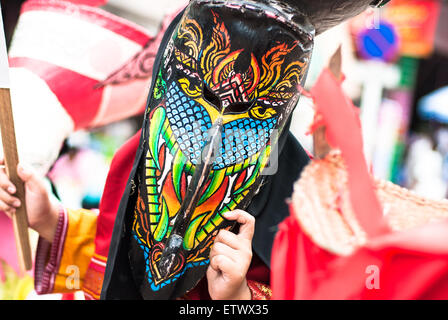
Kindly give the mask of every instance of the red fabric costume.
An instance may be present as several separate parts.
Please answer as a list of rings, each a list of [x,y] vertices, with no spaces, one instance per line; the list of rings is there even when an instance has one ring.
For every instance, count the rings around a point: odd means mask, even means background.
[[[375,181],[370,177],[362,152],[362,141],[360,127],[352,105],[343,93],[339,82],[326,69],[311,92],[326,129],[326,139],[334,147],[340,149],[340,153],[332,151],[323,159],[313,161],[302,173],[301,178],[296,184],[290,207],[292,215],[282,223],[274,244],[271,271],[273,299],[448,299],[448,201],[429,201],[389,182]]]

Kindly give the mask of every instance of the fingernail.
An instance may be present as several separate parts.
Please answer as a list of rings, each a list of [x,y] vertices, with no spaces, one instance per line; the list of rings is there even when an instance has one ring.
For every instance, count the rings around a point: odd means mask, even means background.
[[[18,199],[17,201],[14,201],[13,205],[18,208],[19,206],[20,208],[21,203]]]
[[[12,194],[16,192],[16,190],[14,186],[10,186],[9,188],[8,186],[8,192]]]
[[[231,217],[233,215],[232,211],[228,211],[222,214],[224,215],[222,216],[227,217]]]
[[[21,173],[28,174],[28,171],[24,166],[20,165],[19,169],[23,172]]]

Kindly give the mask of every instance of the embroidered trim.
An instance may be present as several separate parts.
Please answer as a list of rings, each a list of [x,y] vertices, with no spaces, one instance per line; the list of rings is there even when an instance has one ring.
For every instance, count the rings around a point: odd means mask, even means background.
[[[270,287],[258,282],[250,280],[248,280],[247,283],[249,288],[251,292],[252,299],[250,300],[270,300],[272,296],[272,291]]]
[[[92,258],[84,280],[82,289],[85,293],[86,299],[95,300],[99,300],[102,288],[107,259],[106,257],[101,256],[95,253]]]
[[[52,293],[56,276],[59,269],[68,227],[68,218],[66,210],[60,205],[58,222],[54,239],[52,243],[40,237],[38,243],[36,255],[35,270],[34,274],[35,282],[35,291],[39,294],[45,294]]]

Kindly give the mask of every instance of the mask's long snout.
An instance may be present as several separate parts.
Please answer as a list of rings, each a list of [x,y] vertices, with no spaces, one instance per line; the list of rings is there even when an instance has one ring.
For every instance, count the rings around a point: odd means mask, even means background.
[[[223,121],[221,116],[215,122],[209,131],[208,137],[208,141],[203,148],[190,183],[188,184],[187,191],[175,220],[175,224],[171,233],[167,241],[158,264],[158,268],[162,279],[167,278],[174,270],[181,255],[185,249],[183,247],[183,240],[188,227],[191,221],[194,212],[205,188],[213,166],[217,153],[220,149],[223,129]]]

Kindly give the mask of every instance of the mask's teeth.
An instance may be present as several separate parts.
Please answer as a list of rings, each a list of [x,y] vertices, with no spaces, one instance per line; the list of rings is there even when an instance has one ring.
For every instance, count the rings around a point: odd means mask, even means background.
[[[226,169],[223,169],[219,170],[213,171],[210,183],[206,190],[204,192],[199,202],[198,201],[198,206],[202,204],[212,196],[221,186],[226,176]]]
[[[180,149],[178,149],[174,158],[173,161],[172,173],[174,189],[176,194],[179,201],[180,202],[182,202],[182,196],[180,191],[182,174],[183,174],[186,161],[185,157]]]
[[[156,241],[160,241],[165,237],[169,224],[169,214],[166,202],[164,198],[162,198],[162,203],[160,215],[159,220],[155,229],[154,231],[153,229],[154,238]]]
[[[239,189],[235,191],[235,194],[239,194],[244,191],[248,189],[256,180],[262,173],[270,154],[270,146],[267,146],[259,155],[259,157],[255,164],[250,166],[247,168],[248,172],[248,174],[243,184]]]
[[[166,113],[165,109],[161,107],[155,110],[150,123],[149,132],[149,148],[153,159],[158,169],[160,170],[159,153],[158,155],[159,148],[158,150],[159,144],[159,138],[165,121]]]
[[[255,169],[255,166],[251,166],[246,169],[247,170],[247,174],[245,179],[244,180],[243,184],[247,183],[252,175]]]

